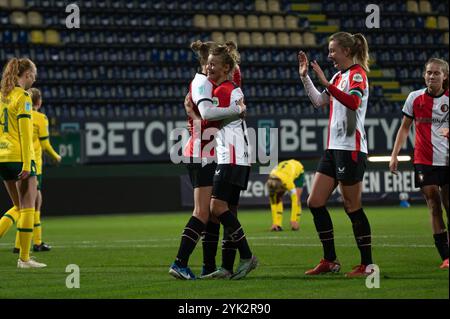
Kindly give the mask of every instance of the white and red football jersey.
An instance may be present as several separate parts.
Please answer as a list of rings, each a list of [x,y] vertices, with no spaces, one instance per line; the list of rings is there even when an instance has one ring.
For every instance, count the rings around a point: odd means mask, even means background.
[[[365,70],[359,65],[355,64],[346,70],[336,73],[333,77],[331,81],[338,89],[348,94],[357,94],[361,99],[361,103],[356,111],[349,109],[336,98],[330,95],[330,109],[329,120],[327,149],[338,150],[359,151],[367,154],[367,144],[364,124],[369,95],[369,85]]]
[[[408,97],[402,110],[404,115],[414,119],[415,129],[414,164],[419,164],[439,166],[447,166],[449,163],[449,144],[448,139],[440,135],[440,129],[449,127],[449,93],[448,89],[439,96],[433,96],[429,94],[427,88],[411,92]]]
[[[208,121],[206,120],[196,121],[196,124],[189,116],[188,120],[188,124],[191,129],[189,139],[182,154],[187,157],[203,158],[214,157],[214,147],[209,147],[204,151],[205,146],[214,141],[214,136],[211,136],[207,139],[201,139],[205,138],[204,131],[209,128],[218,128],[220,124],[220,121]],[[189,90],[192,101],[194,105],[194,111],[200,116],[198,105],[204,101],[208,101],[212,102],[212,97],[214,86],[204,73],[197,73],[190,85]]]
[[[223,120],[221,127],[216,136],[216,151],[218,164],[229,164],[246,166],[250,166],[249,146],[246,123],[240,118],[235,116],[231,118]],[[225,81],[215,88],[213,92],[213,104],[219,107],[228,107],[235,104],[244,97],[242,90],[230,81]]]

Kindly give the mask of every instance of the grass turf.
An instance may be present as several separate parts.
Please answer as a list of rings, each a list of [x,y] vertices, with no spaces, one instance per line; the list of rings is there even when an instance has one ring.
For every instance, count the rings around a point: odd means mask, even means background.
[[[306,277],[303,272],[315,265],[321,259],[322,251],[309,210],[303,210],[300,232],[289,231],[289,212],[285,212],[285,231],[278,233],[269,232],[270,211],[240,211],[240,218],[254,253],[259,258],[260,266],[241,281],[179,281],[168,275],[168,268],[176,255],[182,230],[189,217],[189,213],[110,216],[66,217],[43,218],[43,239],[54,246],[51,252],[32,253],[39,260],[49,265],[43,269],[16,269],[17,256],[11,252],[15,235],[13,229],[0,241],[0,298],[202,298],[346,298],[449,298],[449,271],[439,269],[440,259],[434,245],[426,206],[417,206],[402,210],[397,207],[370,207],[365,209],[372,226],[374,260],[381,270],[380,289],[366,289],[365,279],[346,279],[343,274],[359,262],[359,252],[355,244],[350,221],[341,208],[330,209],[335,229],[336,251],[343,267],[340,274],[315,277]],[[80,268],[80,289],[66,289],[66,266],[70,264],[77,264]],[[190,258],[190,266],[197,275],[201,269],[201,243]],[[220,248],[217,259],[220,264]]]

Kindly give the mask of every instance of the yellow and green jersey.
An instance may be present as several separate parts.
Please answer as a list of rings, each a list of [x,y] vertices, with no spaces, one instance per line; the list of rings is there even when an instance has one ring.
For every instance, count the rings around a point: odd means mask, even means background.
[[[49,123],[48,119],[45,114],[41,113],[37,111],[32,111],[33,125],[33,143],[36,160],[37,175],[42,175],[42,162],[43,164],[42,155],[43,151],[46,151],[55,161],[59,156],[56,152],[51,145],[49,141]]]
[[[32,138],[33,127],[32,126],[32,101],[30,96],[22,87],[15,87],[6,98],[1,98],[0,103],[1,107],[0,122],[0,162],[23,162],[23,170],[31,171],[31,161],[35,159]]]
[[[276,167],[271,171],[270,175],[273,175],[277,177],[282,181],[283,185],[286,189],[286,190],[290,191],[296,188],[296,186],[294,182],[300,175],[304,173],[304,167],[299,161],[295,160],[286,160],[288,161],[283,161],[279,163],[277,167]]]

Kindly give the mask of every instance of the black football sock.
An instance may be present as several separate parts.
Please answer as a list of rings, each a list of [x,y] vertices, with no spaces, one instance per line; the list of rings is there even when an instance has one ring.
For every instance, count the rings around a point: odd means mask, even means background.
[[[433,235],[435,243],[435,245],[443,261],[444,260],[448,258],[449,258],[449,251],[448,236],[447,231],[444,232],[439,234],[435,234]]]
[[[216,270],[216,256],[218,245],[220,229],[220,224],[214,223],[209,221],[206,226],[202,240],[203,252],[203,267],[206,272],[212,272]]]
[[[315,226],[318,233],[323,246],[324,255],[324,259],[331,261],[335,261],[337,257],[336,256],[334,241],[334,237],[333,226],[332,221],[330,215],[325,206],[316,208],[314,207],[309,207],[310,210],[313,216]]]
[[[239,250],[241,260],[242,259],[249,259],[252,257],[252,253],[250,249],[243,230],[238,220],[234,214],[230,211],[226,211],[226,212],[220,215],[219,218],[220,222],[224,225],[224,230],[229,234],[228,238],[232,240],[236,245]]]
[[[231,272],[233,272],[233,267],[237,251],[237,245],[231,240],[230,235],[227,231],[224,231],[222,243],[222,267]]]
[[[181,267],[187,267],[188,262],[189,258],[193,251],[205,227],[205,224],[194,216],[192,216],[186,225],[186,226],[181,237],[181,241],[179,249],[176,260],[176,264]]]
[[[357,245],[360,251],[361,255],[361,264],[366,266],[373,263],[372,259],[371,240],[371,230],[369,222],[365,213],[362,208],[352,213],[347,213],[352,223],[352,226]]]

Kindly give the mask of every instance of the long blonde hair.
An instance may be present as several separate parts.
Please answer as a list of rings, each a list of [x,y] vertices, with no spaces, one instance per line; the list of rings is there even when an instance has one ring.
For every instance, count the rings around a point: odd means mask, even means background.
[[[367,41],[363,34],[359,33],[353,35],[347,32],[339,32],[334,34],[329,37],[329,41],[336,41],[341,47],[350,49],[350,54],[353,59],[355,63],[359,64],[366,72],[370,71],[369,65],[370,63],[369,50]]]
[[[3,72],[0,87],[0,92],[3,100],[7,99],[6,98],[18,83],[19,77],[25,72],[34,68],[34,63],[30,59],[24,58],[20,59],[16,58],[12,58],[6,65]]]
[[[433,63],[438,64],[441,68],[443,72],[447,77],[447,78],[443,83],[443,89],[446,90],[449,88],[449,66],[448,62],[442,59],[436,58],[431,58],[426,62],[424,72],[426,72],[426,69],[428,65]]]

